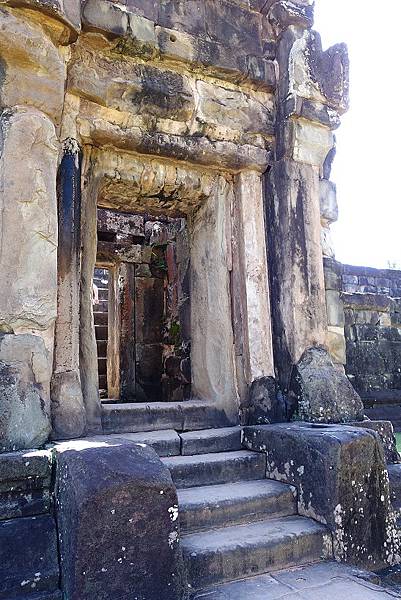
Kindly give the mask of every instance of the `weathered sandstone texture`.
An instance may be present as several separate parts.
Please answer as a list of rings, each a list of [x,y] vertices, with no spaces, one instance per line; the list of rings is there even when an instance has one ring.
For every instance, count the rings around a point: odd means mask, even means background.
[[[57,440],[101,432],[100,375],[109,378],[108,394],[125,400],[147,398],[143,386],[157,385],[149,379],[155,369],[170,387],[169,398],[182,399],[180,386],[188,386],[184,394],[216,403],[231,420],[255,415],[252,383],[278,377],[277,394],[270,394],[270,417],[259,413],[256,419],[280,420],[291,416],[288,394],[292,370],[305,352],[316,346],[333,347],[338,333],[327,319],[323,274],[321,234],[337,217],[335,186],[329,179],[335,148],[334,132],[348,104],[348,57],[343,44],[323,51],[319,35],[313,31],[313,2],[158,1],[121,3],[104,1],[49,3],[25,1],[17,7],[3,3],[0,48],[4,75],[1,81],[3,214],[1,262],[8,293],[0,296],[0,328],[11,334],[31,333],[43,338],[53,370],[51,379],[52,435]],[[98,207],[131,215],[186,219],[188,257],[185,269],[179,265],[183,255],[170,249],[163,258],[161,238],[97,229]],[[131,295],[133,310],[148,315],[144,297],[174,308],[177,318],[161,326],[167,339],[147,338],[135,324],[137,343],[128,351],[133,323],[129,303],[121,303]],[[96,265],[112,270],[106,299],[111,310],[95,318],[93,274]],[[143,239],[149,245],[152,259],[135,258]],[[130,292],[128,270],[134,283],[147,291]],[[330,418],[346,420],[344,404]],[[105,252],[114,234],[115,251]],[[180,303],[189,306],[184,319]],[[335,393],[326,404],[336,404]]]
[[[56,475],[57,505],[56,510],[61,558],[61,579],[63,592],[72,600],[91,600],[95,597],[103,600],[122,597],[130,590],[141,598],[163,597],[167,600],[175,600],[180,597],[181,578],[177,495],[168,470],[162,463],[154,450],[141,444],[126,443],[116,440],[107,444],[100,442],[66,442],[56,447]]]
[[[335,425],[313,425],[305,423],[294,423],[263,426],[246,427],[244,433],[244,444],[247,448],[267,453],[267,477],[292,484],[298,489],[298,510],[300,514],[311,517],[320,522],[326,524],[333,534],[334,555],[337,560],[377,569],[384,565],[390,565],[400,562],[400,539],[391,505],[389,484],[384,453],[378,434],[371,430]]]
[[[8,334],[0,334],[0,368],[1,372],[0,385],[1,410],[0,417],[0,452],[9,451],[22,448],[40,447],[48,438],[50,431],[50,369],[48,355],[42,339],[38,336],[27,334],[20,335]]]

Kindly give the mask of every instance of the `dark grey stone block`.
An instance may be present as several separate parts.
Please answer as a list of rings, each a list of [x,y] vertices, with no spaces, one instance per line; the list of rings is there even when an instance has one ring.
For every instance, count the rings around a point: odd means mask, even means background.
[[[178,600],[181,596],[180,563],[177,497],[169,472],[152,449],[135,444],[116,443],[106,445],[80,442],[56,446],[57,466],[56,482],[57,498],[57,516],[62,569],[61,578],[63,594],[70,600],[107,600],[125,598],[128,590],[132,597],[144,599],[162,598],[166,600]]]
[[[0,454],[0,520],[41,514],[49,511],[51,503],[50,485],[51,479],[51,456],[50,451],[41,451],[33,450],[12,453]]]
[[[49,514],[35,517],[12,519],[0,522],[0,598],[6,600],[13,598],[20,598],[23,593],[27,595],[38,592],[52,592],[58,590],[59,574],[56,527],[54,519]]]
[[[263,377],[256,380],[251,384],[248,395],[247,406],[247,424],[251,425],[256,424],[264,424],[288,421],[291,414],[291,409],[280,389],[276,380],[272,377]]]
[[[348,425],[355,427],[359,427],[375,431],[379,436],[383,445],[386,461],[389,463],[397,463],[401,462],[400,456],[397,450],[393,426],[391,421],[381,420],[365,420],[360,422],[353,422]],[[400,418],[401,416],[401,407],[400,409]]]
[[[399,543],[390,501],[390,495],[383,447],[377,434],[373,431],[341,425],[330,425],[299,423],[245,427],[243,443],[246,448],[267,453],[267,476],[294,485],[298,490],[298,509],[300,514],[307,515],[327,524],[333,534],[334,554],[337,560],[371,568],[377,568],[391,560],[393,555],[399,553]]]

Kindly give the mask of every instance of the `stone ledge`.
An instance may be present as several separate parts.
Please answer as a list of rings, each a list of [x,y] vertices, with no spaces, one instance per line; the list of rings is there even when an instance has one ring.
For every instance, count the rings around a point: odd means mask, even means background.
[[[42,451],[35,450],[29,451],[0,454],[0,520],[36,515],[49,512],[51,503],[50,485],[52,468],[50,451]]]

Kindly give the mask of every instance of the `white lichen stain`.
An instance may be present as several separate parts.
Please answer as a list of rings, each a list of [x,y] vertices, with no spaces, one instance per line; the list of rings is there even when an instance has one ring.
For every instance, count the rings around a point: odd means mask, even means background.
[[[179,512],[178,511],[178,505],[174,505],[174,506],[168,508],[168,510],[170,517],[171,521],[174,522],[178,519]]]
[[[168,543],[170,548],[173,548],[175,543],[178,542],[179,538],[178,532],[174,531],[175,532],[171,532],[168,537]]]

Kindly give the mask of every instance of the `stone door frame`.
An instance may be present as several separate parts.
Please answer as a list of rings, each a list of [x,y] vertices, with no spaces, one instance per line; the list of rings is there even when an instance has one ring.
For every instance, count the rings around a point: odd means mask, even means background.
[[[98,205],[126,212],[141,212],[148,201],[158,202],[157,198],[163,197],[163,213],[168,214],[179,206],[187,216],[192,238],[191,245],[191,260],[194,273],[191,293],[193,302],[191,322],[193,390],[195,397],[214,402],[234,419],[238,419],[239,405],[245,398],[249,384],[259,377],[274,375],[271,335],[270,313],[261,174],[251,171],[235,174],[197,167],[182,163],[102,149],[91,153],[91,158],[86,160],[85,184],[82,193],[82,263],[80,320],[81,330],[80,359],[83,400],[87,414],[99,412],[101,408],[98,392],[96,350],[89,278],[96,262],[96,226]],[[116,366],[108,365],[111,376],[111,388],[115,394],[119,386]],[[212,252],[219,253],[218,260],[213,264]],[[201,316],[196,323],[196,307],[200,308]],[[216,281],[211,281],[212,273],[219,270]],[[210,272],[201,265],[208,260]],[[211,301],[206,310],[201,303]],[[113,340],[115,354],[118,337]],[[208,233],[202,233],[205,226],[209,228]],[[118,316],[114,311],[113,318],[115,323]],[[195,249],[201,248],[199,257]]]

